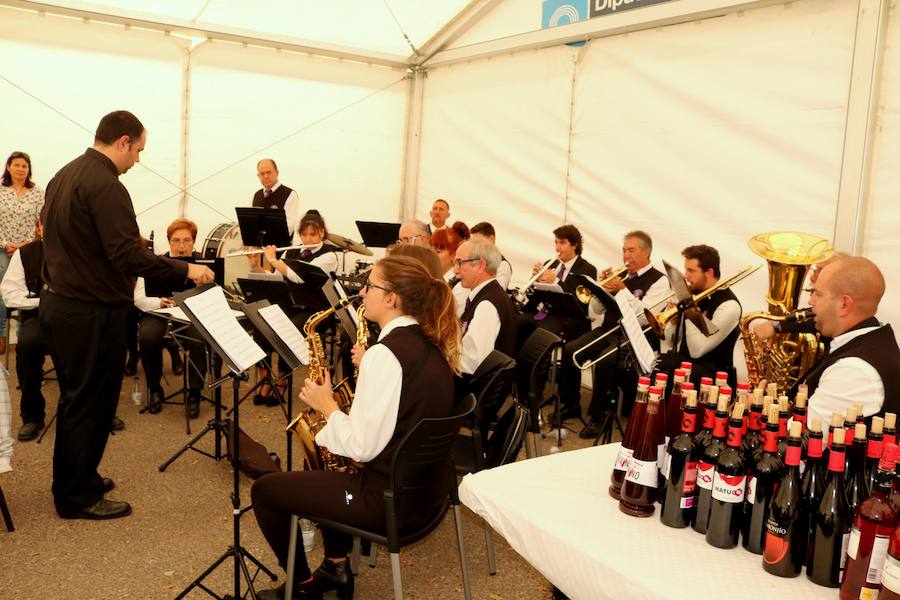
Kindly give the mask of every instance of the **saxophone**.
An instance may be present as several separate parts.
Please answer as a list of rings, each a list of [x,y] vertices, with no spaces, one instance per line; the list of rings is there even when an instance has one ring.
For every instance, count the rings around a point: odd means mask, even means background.
[[[357,310],[357,327],[356,344],[366,349],[368,343],[369,333],[368,323],[365,317],[365,306],[362,302]],[[354,371],[354,381],[358,380],[359,366],[355,366]]]
[[[323,415],[307,407],[289,423],[286,429],[297,434],[303,448],[305,462],[308,470],[322,470],[353,473],[359,469],[358,464],[348,458],[336,455],[315,443],[315,435],[326,425],[327,421]],[[309,348],[309,360],[308,377],[319,384],[324,383],[326,366],[324,349],[320,335],[316,331],[317,326],[336,311],[345,308],[360,296],[352,296],[341,300],[333,307],[313,314],[304,324],[303,329]],[[342,412],[348,413],[353,399],[353,392],[346,378],[333,387],[335,401]]]
[[[817,334],[803,333],[776,333],[769,348],[763,348],[749,326],[754,319],[763,319],[776,322],[793,321],[802,322],[814,318],[810,310],[796,310],[804,279],[809,266],[827,259],[834,252],[830,243],[825,239],[805,233],[789,232],[760,233],[747,243],[753,251],[767,260],[769,272],[768,311],[753,312],[743,316],[739,323],[740,334],[743,340],[749,379],[753,385],[763,378],[778,384],[778,389],[788,389],[813,366],[825,352]]]

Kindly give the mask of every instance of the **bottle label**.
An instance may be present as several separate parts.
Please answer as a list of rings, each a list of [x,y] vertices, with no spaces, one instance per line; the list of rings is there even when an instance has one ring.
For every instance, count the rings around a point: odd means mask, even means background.
[[[715,471],[712,492],[712,498],[725,502],[734,503],[738,503],[743,502],[745,494],[746,475],[725,475]]]
[[[697,483],[701,489],[712,490],[713,483],[714,469],[715,465],[701,461],[698,465],[698,470]]]
[[[842,540],[841,554],[840,573],[840,580],[843,581],[843,576],[844,570],[846,566],[848,543],[849,545],[850,531],[843,533]]]
[[[698,463],[689,461],[685,465],[684,478],[682,490],[683,493],[693,495],[696,491],[697,487],[698,469]],[[683,505],[682,508],[686,508]]]
[[[658,468],[655,460],[642,460],[632,456],[629,465],[626,476],[626,481],[649,487],[657,487],[658,483]]]
[[[696,501],[697,497],[696,495],[691,495],[687,496],[683,496],[680,500],[680,509],[687,509],[692,508],[696,505]]]
[[[766,535],[763,554],[763,559],[766,564],[777,564],[783,560],[787,555],[789,549],[787,544],[783,543],[787,534],[787,527],[777,523],[771,516],[767,519],[766,526]]]
[[[671,454],[666,453],[665,457],[664,462],[662,473],[663,478],[668,479],[670,478],[671,470]]]
[[[881,583],[883,588],[900,595],[900,560],[892,555],[888,554],[885,561],[882,573]]]
[[[850,540],[847,547],[847,552],[850,559],[856,560],[858,555],[858,548],[860,540],[860,530],[854,525],[851,530]]]
[[[755,501],[756,490],[757,484],[757,477],[750,475],[747,479],[746,495],[746,499],[749,504],[753,504]]]
[[[881,582],[882,573],[886,560],[890,540],[890,536],[884,536],[876,535],[874,542],[866,577],[866,582],[870,584],[877,584]]]
[[[682,417],[681,430],[684,432],[691,433],[694,431],[696,423],[696,414],[690,413],[684,413]]]
[[[620,471],[627,471],[631,456],[633,455],[633,450],[625,447],[621,445],[615,462],[614,469]]]
[[[666,444],[660,444],[657,448],[657,460],[656,462],[658,471],[662,472],[664,468],[665,459],[667,455],[666,450]]]

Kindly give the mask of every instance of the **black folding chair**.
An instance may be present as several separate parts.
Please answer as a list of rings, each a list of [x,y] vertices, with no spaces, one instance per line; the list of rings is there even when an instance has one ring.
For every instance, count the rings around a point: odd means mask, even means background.
[[[540,411],[542,407],[555,400],[558,412],[559,397],[557,392],[556,375],[564,341],[560,337],[545,329],[537,328],[528,338],[520,349],[516,358],[517,368],[515,383],[515,394],[519,403],[529,409],[529,423],[528,430],[531,434],[535,456],[540,456],[540,440],[541,418]],[[549,396],[545,396],[545,390],[549,382],[550,388]],[[526,454],[532,456],[526,443]]]
[[[474,410],[476,399],[470,393],[459,404],[454,414],[445,418],[423,418],[403,439],[393,458],[390,482],[384,493],[386,524],[385,531],[374,531],[361,529],[328,519],[311,516],[306,517],[322,526],[388,547],[390,551],[395,600],[403,599],[399,555],[400,549],[426,537],[442,522],[449,506],[453,506],[464,591],[466,600],[471,599],[471,590],[466,566],[457,485],[452,459],[452,447],[462,425]],[[435,482],[440,482],[445,491],[442,505],[424,526],[408,529],[398,519],[403,515],[420,513],[421,490],[434,490]],[[286,579],[285,598],[291,598],[296,554],[298,517],[292,514]]]

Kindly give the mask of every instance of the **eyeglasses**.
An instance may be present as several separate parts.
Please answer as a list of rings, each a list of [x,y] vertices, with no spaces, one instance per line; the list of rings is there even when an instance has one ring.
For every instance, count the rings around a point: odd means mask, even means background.
[[[425,237],[424,235],[419,234],[411,236],[401,237],[395,242],[398,245],[408,244],[409,245],[413,245],[417,239]]]
[[[175,245],[187,244],[191,244],[194,242],[193,238],[170,238],[169,243]]]
[[[393,291],[385,287],[371,283],[368,279],[363,286],[362,289],[367,292],[369,291],[369,288],[376,288],[381,290],[386,293],[390,293]]]
[[[455,259],[454,258],[453,263],[457,268],[461,268],[462,264],[472,262],[477,262],[481,260],[480,258],[470,258],[468,259]]]

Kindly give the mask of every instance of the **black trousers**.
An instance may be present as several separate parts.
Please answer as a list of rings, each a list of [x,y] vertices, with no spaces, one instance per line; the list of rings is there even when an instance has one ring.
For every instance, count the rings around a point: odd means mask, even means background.
[[[20,413],[23,422],[43,422],[45,418],[45,399],[41,390],[44,362],[47,351],[36,310],[32,311],[23,311],[18,332],[18,340],[16,354],[16,371],[21,390]]]
[[[321,517],[366,529],[384,531],[385,521],[383,502],[383,486],[375,486],[366,483],[363,471],[352,475],[325,471],[293,471],[266,474],[256,481],[251,488],[252,503],[257,521],[261,530],[276,556],[280,566],[286,569],[288,552],[291,514],[309,518]],[[324,553],[326,558],[340,558],[346,556],[352,548],[352,537],[323,527]],[[295,582],[299,583],[308,579],[312,575],[298,538],[298,549],[295,562]]]
[[[167,319],[148,314],[141,319],[138,337],[140,358],[146,379],[149,391],[159,391],[161,387],[164,341],[168,326]],[[200,390],[204,385],[204,379],[207,367],[204,345],[199,342],[184,342],[188,352],[190,361],[196,368],[188,364],[184,365],[188,375],[188,386],[190,390]],[[199,333],[192,327],[186,331],[185,335],[193,337],[199,337]]]
[[[57,511],[61,513],[75,511],[94,504],[104,496],[103,480],[97,470],[106,446],[119,397],[126,358],[126,318],[129,307],[88,302],[66,298],[44,290],[39,309],[39,321],[57,374],[60,391],[56,440],[54,448],[52,490]]]
[[[127,315],[126,324],[127,346],[128,352],[132,360],[136,360],[138,356],[138,331],[142,313],[133,305],[129,307]]]

